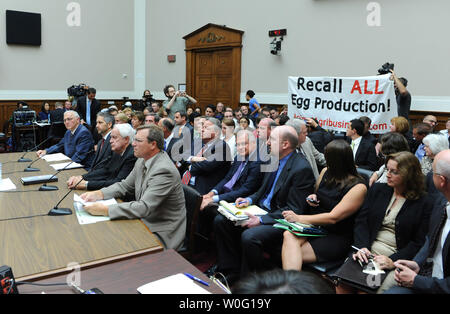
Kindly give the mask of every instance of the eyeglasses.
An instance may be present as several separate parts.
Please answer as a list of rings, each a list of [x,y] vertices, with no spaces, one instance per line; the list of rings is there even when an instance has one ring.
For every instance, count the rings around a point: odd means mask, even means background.
[[[386,169],[387,173],[393,175],[398,175],[400,174],[398,170],[390,169]]]

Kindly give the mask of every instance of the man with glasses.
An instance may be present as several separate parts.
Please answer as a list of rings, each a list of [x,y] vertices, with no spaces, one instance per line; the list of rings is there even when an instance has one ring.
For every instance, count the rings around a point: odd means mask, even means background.
[[[62,153],[75,162],[81,164],[88,169],[91,167],[94,155],[93,152],[94,141],[91,132],[84,126],[80,122],[80,115],[75,111],[70,110],[64,113],[64,123],[67,130],[63,138],[56,144],[45,150],[40,150],[36,152],[38,157],[42,157],[47,154]]]
[[[117,198],[122,199],[128,195],[134,195],[135,201],[119,203],[110,206],[97,203],[84,207],[91,215],[108,216],[112,219],[132,219],[141,218],[153,233],[157,236],[166,249],[179,249],[183,244],[186,228],[186,212],[184,195],[178,171],[169,157],[163,150],[164,144],[163,132],[157,125],[139,126],[133,142],[134,156],[138,158],[132,171],[125,179],[110,186],[99,190],[82,194],[81,198],[86,201],[93,202],[104,199]]]

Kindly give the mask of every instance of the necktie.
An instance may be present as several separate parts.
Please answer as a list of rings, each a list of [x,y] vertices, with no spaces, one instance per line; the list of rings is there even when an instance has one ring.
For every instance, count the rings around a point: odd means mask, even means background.
[[[168,150],[167,149],[167,142],[164,138],[164,151]]]
[[[87,100],[86,109],[86,122],[90,127],[91,123],[91,114],[90,112],[91,102],[88,98]]]
[[[278,169],[271,173],[267,184],[265,193],[263,198],[261,198],[260,202],[260,206],[263,207],[264,207],[270,210],[270,206],[271,200],[273,196],[274,185],[275,181],[278,171]]]
[[[241,173],[243,169],[246,164],[243,160],[237,170],[233,176],[224,186],[224,188],[226,192],[230,192],[235,184]]]
[[[144,186],[144,183],[146,174],[146,170],[147,170],[145,165],[144,164],[142,171],[141,187],[139,188],[141,188],[138,199],[136,200],[140,200],[142,196],[146,189]]]
[[[104,145],[105,140],[104,139],[103,137],[102,141],[99,152],[101,152]]]
[[[187,185],[189,185],[190,179],[191,181],[192,176],[189,170],[187,170],[183,175],[182,180],[182,184]],[[201,157],[206,149],[207,147],[205,144],[196,156],[199,157]]]
[[[353,140],[351,143],[351,148],[353,152],[355,146],[355,142]]]

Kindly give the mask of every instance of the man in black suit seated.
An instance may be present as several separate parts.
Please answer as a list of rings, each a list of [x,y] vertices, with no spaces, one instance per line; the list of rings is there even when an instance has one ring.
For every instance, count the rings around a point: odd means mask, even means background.
[[[263,253],[268,252],[277,260],[281,261],[281,248],[283,240],[283,231],[272,226],[276,219],[283,219],[282,212],[286,210],[292,210],[298,213],[304,213],[307,207],[306,197],[312,193],[315,181],[313,172],[307,160],[295,151],[298,144],[298,137],[295,129],[289,126],[279,126],[272,130],[268,143],[270,146],[272,159],[270,165],[261,165],[261,169],[265,172],[261,187],[253,194],[246,198],[238,197],[235,202],[237,207],[245,207],[254,204],[267,211],[267,215],[259,216],[249,215],[249,219],[242,226],[237,226],[222,215],[217,215],[214,221],[214,230],[216,238],[217,252],[217,270],[226,274],[231,281],[237,279],[239,273],[244,275],[251,271],[262,271],[264,259]]]
[[[175,137],[174,132],[175,124],[172,119],[168,118],[162,118],[158,123],[159,127],[163,130],[164,140],[164,150],[172,160],[173,162],[172,155],[172,149],[174,145],[180,138]]]
[[[192,142],[191,156],[187,158],[187,162],[190,164],[189,173],[183,175],[183,183],[187,183],[196,189],[199,193],[203,195],[211,191],[211,189],[225,177],[231,165],[231,155],[228,145],[224,141],[220,139],[221,127],[219,119],[211,117],[206,117],[202,125],[201,132],[201,146],[199,141]]]
[[[102,167],[89,171],[88,173],[81,176],[74,176],[69,179],[67,183],[69,188],[74,188],[81,190],[97,190],[109,186],[126,178],[134,167],[136,159],[132,145],[135,133],[132,127],[128,124],[116,124],[110,134],[110,143],[113,154],[111,159]],[[81,182],[75,187],[75,186],[81,179]]]
[[[252,132],[245,130],[240,130],[236,136],[237,155],[234,159],[232,166],[225,177],[207,194],[203,195],[203,200],[201,208],[202,210],[211,203],[218,203],[222,200],[229,202],[233,202],[237,197],[250,195],[257,191],[261,184],[264,173],[260,172],[261,161],[257,159],[256,146],[256,139]]]
[[[96,128],[98,133],[101,137],[96,146],[96,153],[90,170],[94,170],[101,165],[105,166],[113,156],[113,152],[111,149],[110,138],[110,134],[114,125],[114,116],[108,113],[104,112],[99,112],[97,115],[96,124]]]
[[[435,200],[433,212],[430,219],[429,231],[424,244],[412,261],[408,260],[398,260],[393,264],[396,268],[394,277],[399,286],[386,291],[387,294],[422,294],[427,293],[450,294],[450,177],[450,150],[444,150],[435,156],[433,164],[433,181],[435,186],[440,193],[434,195]]]
[[[352,119],[347,129],[346,136],[352,140],[349,142],[352,149],[356,166],[365,169],[374,171],[377,170],[377,160],[375,146],[369,139],[363,137],[364,129],[364,123],[359,119]]]
[[[91,131],[95,140],[99,140],[99,136],[96,131],[94,127],[95,119],[98,113],[101,109],[101,105],[99,101],[95,98],[96,96],[96,89],[91,87],[87,91],[87,96],[82,96],[78,98],[77,103],[76,110],[80,116],[82,124],[86,124]]]

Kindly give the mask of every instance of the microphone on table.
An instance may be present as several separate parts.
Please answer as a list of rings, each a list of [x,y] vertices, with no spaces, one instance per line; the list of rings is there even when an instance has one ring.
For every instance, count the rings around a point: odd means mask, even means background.
[[[58,187],[56,186],[47,186],[47,182],[48,184],[52,178],[53,178],[62,171],[64,170],[74,162],[74,161],[69,162],[66,166],[59,170],[46,181],[39,189],[39,191],[53,191],[58,190]],[[88,152],[89,155],[93,150],[93,149]],[[77,184],[78,186],[78,183]]]
[[[64,170],[72,164],[73,164],[73,160],[70,162],[62,168],[57,171],[49,178],[48,179],[39,189],[39,191],[54,191],[58,190],[58,187],[54,185],[47,185],[50,181],[52,179],[59,173]]]
[[[72,214],[72,210],[69,208],[58,208],[58,207],[63,200],[76,188],[81,181],[83,181],[83,177],[82,179],[78,181],[72,189],[69,189],[69,193],[68,191],[63,197],[48,213],[49,216],[55,216],[70,215]]]
[[[26,151],[18,160],[18,162],[33,162],[31,161],[33,160],[29,159],[23,157],[29,152],[33,151],[43,144],[50,140],[53,137],[48,137],[47,139],[40,143],[36,146],[30,150]],[[38,169],[37,171],[39,171]]]
[[[41,159],[41,157],[38,157],[38,158],[30,163],[23,171],[26,172],[33,172],[40,171],[40,169],[36,168],[31,168],[31,164],[32,165],[37,161]]]

